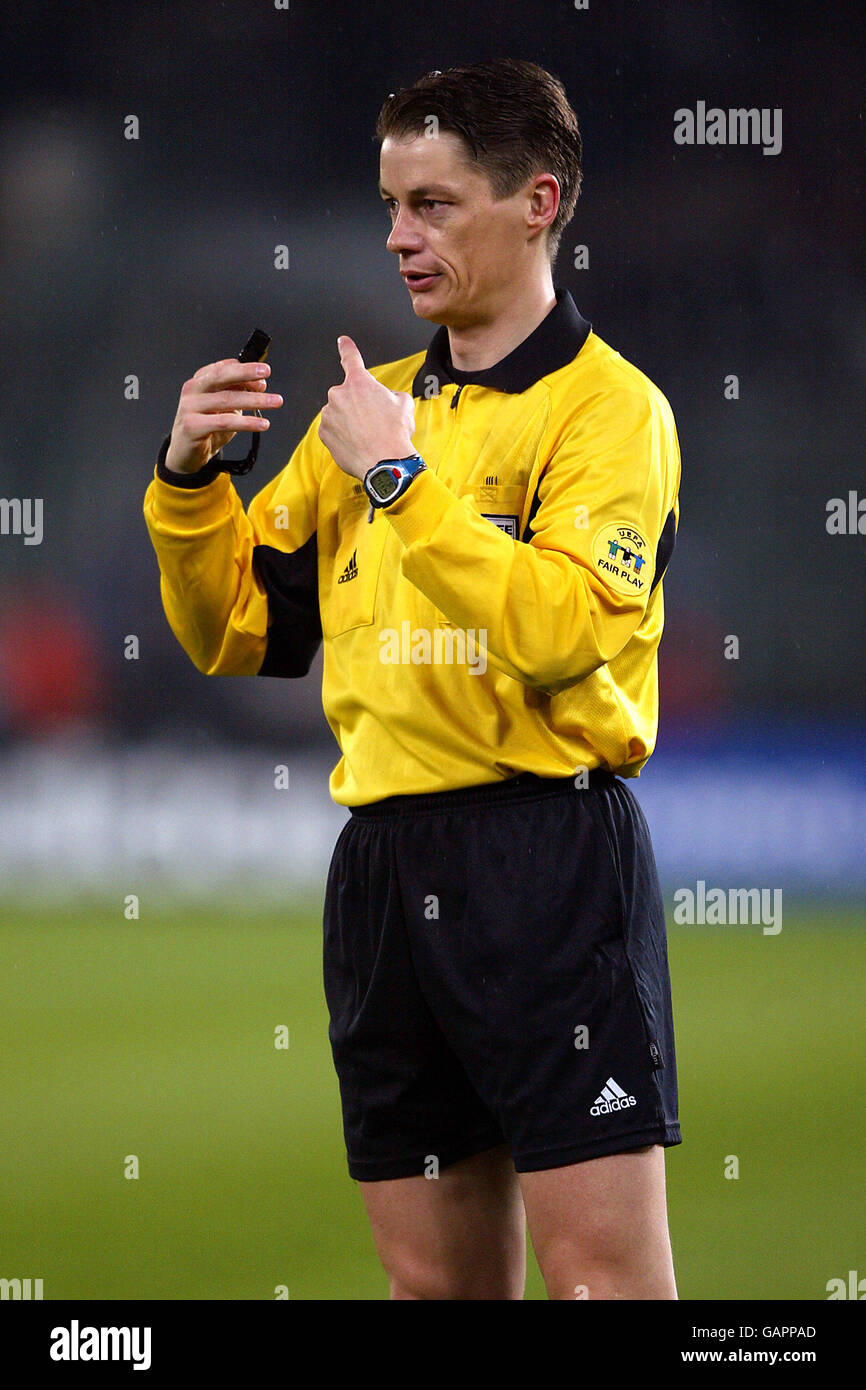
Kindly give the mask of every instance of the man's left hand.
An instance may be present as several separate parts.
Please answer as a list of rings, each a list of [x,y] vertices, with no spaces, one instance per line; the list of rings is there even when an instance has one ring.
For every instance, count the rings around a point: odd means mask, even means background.
[[[410,394],[388,390],[366,370],[359,348],[349,336],[341,336],[337,341],[345,380],[328,391],[328,403],[322,409],[318,435],[338,466],[349,475],[362,481],[368,470],[382,459],[407,457],[415,452],[412,440],[414,425],[414,401]]]

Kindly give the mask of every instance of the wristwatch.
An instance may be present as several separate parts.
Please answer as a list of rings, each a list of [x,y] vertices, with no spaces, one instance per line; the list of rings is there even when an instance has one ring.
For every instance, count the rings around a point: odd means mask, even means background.
[[[369,469],[363,480],[363,485],[371,504],[370,520],[374,509],[386,507],[403,495],[417,475],[427,467],[420,455],[415,454],[404,458],[382,460]]]

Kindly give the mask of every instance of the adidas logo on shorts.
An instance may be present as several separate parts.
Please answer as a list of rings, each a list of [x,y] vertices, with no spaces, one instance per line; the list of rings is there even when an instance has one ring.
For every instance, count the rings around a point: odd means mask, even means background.
[[[629,1095],[615,1082],[613,1078],[609,1077],[596,1100],[590,1110],[590,1115],[597,1116],[625,1109],[636,1105],[636,1099],[633,1095]]]

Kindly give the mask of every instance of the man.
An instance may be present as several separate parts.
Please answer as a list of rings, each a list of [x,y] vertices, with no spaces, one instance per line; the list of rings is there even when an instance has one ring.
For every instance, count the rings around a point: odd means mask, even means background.
[[[676,1298],[665,1203],[664,1147],[681,1142],[664,918],[648,828],[623,778],[636,776],[654,748],[657,725],[656,655],[663,623],[662,575],[672,552],[678,515],[679,454],[672,412],[657,387],[598,338],[551,276],[558,243],[580,191],[582,142],[561,83],[533,63],[503,60],[429,75],[386,101],[379,118],[381,192],[392,223],[388,239],[417,315],[439,326],[427,351],[368,371],[352,338],[338,340],[344,377],[282,471],[244,510],[216,454],[234,432],[266,429],[268,420],[236,411],[279,408],[262,368],[227,360],[202,367],[186,385],[144,503],[170,624],[197,667],[208,674],[303,675],[324,637],[323,705],[342,752],[329,784],[334,800],[353,809],[334,851],[325,900],[325,982],[350,1174],[359,1181],[393,1298],[521,1299],[526,1220],[550,1298]]]

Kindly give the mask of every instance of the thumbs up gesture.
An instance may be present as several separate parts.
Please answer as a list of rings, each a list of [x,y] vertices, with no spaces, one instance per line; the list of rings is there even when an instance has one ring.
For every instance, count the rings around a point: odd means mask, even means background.
[[[328,391],[328,402],[322,409],[318,435],[340,469],[361,481],[368,470],[382,459],[405,457],[415,452],[412,437],[414,429],[414,401],[410,394],[388,390],[367,371],[359,348],[349,336],[340,336],[337,341],[344,377],[343,381]]]

